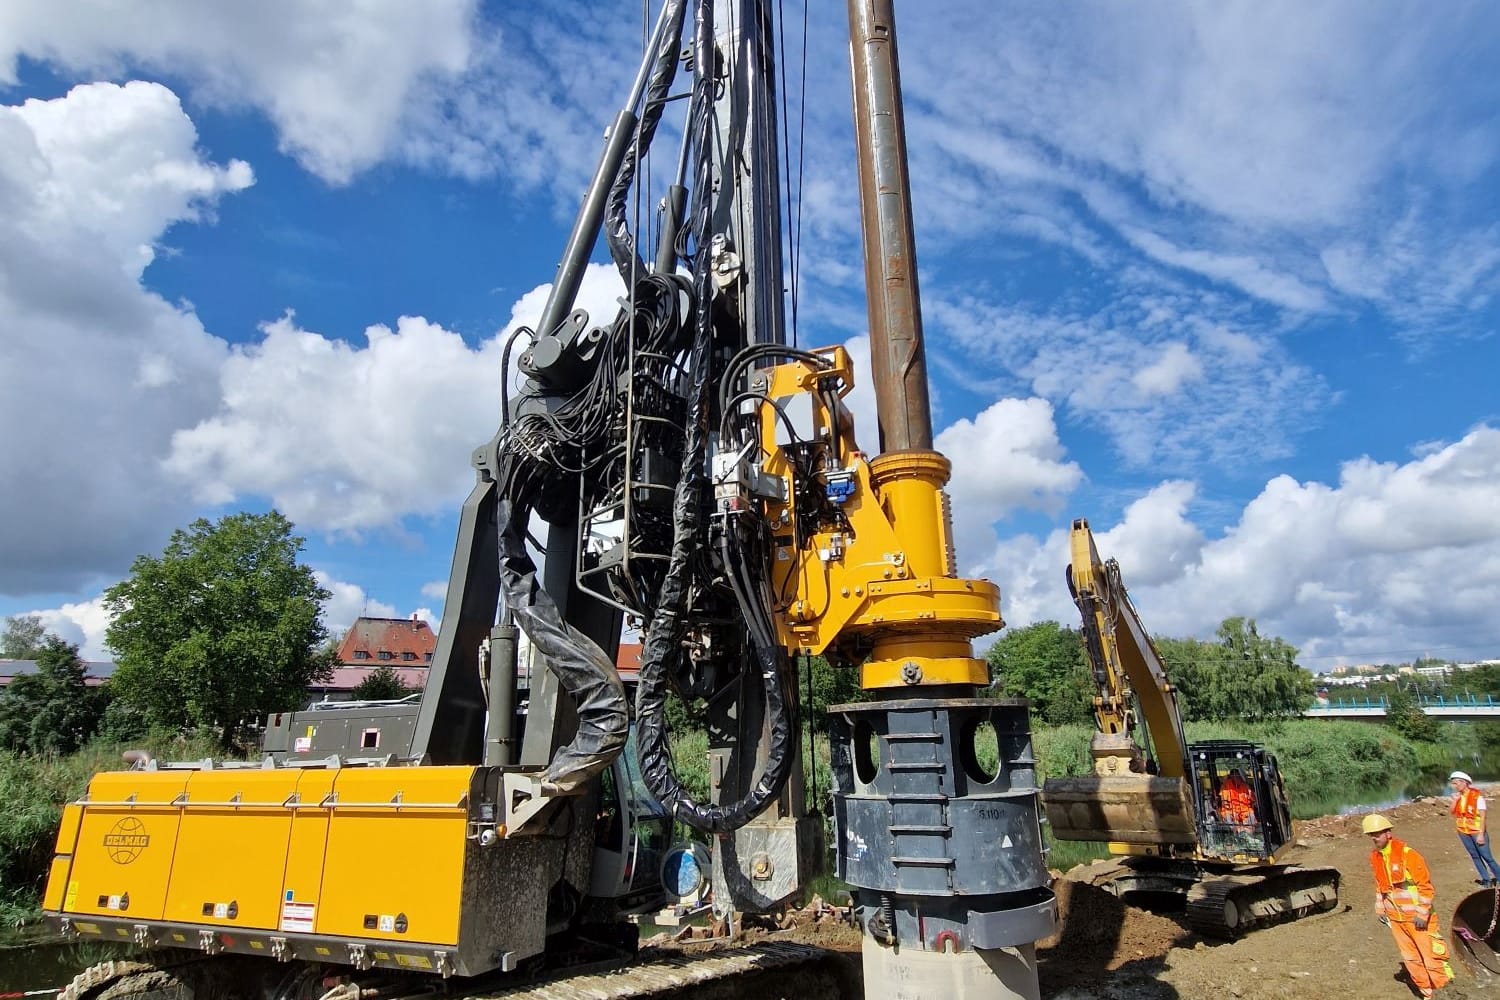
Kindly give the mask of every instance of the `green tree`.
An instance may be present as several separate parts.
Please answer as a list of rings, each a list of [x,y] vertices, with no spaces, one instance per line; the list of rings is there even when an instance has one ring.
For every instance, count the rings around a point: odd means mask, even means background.
[[[813,730],[820,733],[827,731],[827,709],[831,705],[852,703],[862,701],[868,697],[860,685],[860,672],[858,668],[833,666],[824,656],[811,656],[808,662],[807,671],[803,676],[800,694],[802,716]]]
[[[1010,697],[1029,698],[1035,717],[1052,725],[1091,722],[1094,691],[1079,633],[1054,621],[1043,621],[1021,628],[1009,630],[986,654],[999,692]]]
[[[1387,722],[1400,734],[1411,740],[1429,743],[1436,743],[1441,735],[1441,729],[1437,720],[1428,715],[1421,709],[1417,696],[1405,687],[1397,685],[1388,695]]]
[[[107,696],[102,688],[89,688],[86,683],[86,666],[79,656],[78,647],[55,636],[48,636],[35,656],[37,672],[15,677],[0,697],[0,748],[17,752],[70,754],[83,745],[97,730],[104,711]]]
[[[1211,643],[1191,638],[1177,638],[1157,636],[1152,639],[1165,666],[1167,677],[1177,691],[1179,710],[1186,721],[1196,721],[1214,717],[1210,705],[1212,680],[1221,652]]]
[[[1179,690],[1185,718],[1195,721],[1222,721],[1232,719],[1264,721],[1299,715],[1310,703],[1316,686],[1311,674],[1296,663],[1297,649],[1278,637],[1260,636],[1254,619],[1231,617],[1220,623],[1214,643],[1188,639],[1160,639],[1155,642],[1167,666],[1168,677]]]
[[[316,583],[311,569],[297,561],[304,543],[284,516],[273,510],[265,514],[234,513],[214,523],[202,519],[174,532],[161,557],[139,556],[129,578],[105,591],[105,607],[114,617],[105,637],[119,664],[112,682],[116,698],[141,711],[154,726],[214,728],[228,749],[245,722],[272,712],[294,709],[303,699],[311,682],[329,677],[332,660],[320,648],[327,634],[320,618],[320,604],[331,595]]]
[[[43,647],[47,633],[40,617],[33,615],[21,615],[6,618],[3,633],[0,633],[0,658],[27,660],[34,659]]]
[[[414,692],[403,681],[394,668],[387,664],[380,664],[360,681],[352,690],[352,697],[357,700],[394,700],[404,698]]]

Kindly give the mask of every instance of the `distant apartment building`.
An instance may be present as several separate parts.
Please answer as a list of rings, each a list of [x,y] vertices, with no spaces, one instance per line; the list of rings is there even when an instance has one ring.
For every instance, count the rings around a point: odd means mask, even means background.
[[[436,635],[428,623],[418,618],[402,619],[361,617],[357,619],[344,636],[337,649],[337,662],[330,680],[311,689],[315,696],[328,700],[349,700],[354,689],[368,676],[382,666],[391,668],[406,686],[414,692],[420,692],[425,686],[436,645]]]

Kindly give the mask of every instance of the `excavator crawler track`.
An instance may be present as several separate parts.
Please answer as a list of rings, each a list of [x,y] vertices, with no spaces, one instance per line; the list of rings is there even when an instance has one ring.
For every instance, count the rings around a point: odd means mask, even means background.
[[[1206,937],[1232,940],[1259,928],[1333,910],[1338,904],[1340,873],[1334,868],[1287,867],[1260,871],[1209,875],[1194,884],[1187,892],[1186,918],[1191,928]]]
[[[694,1000],[727,1000],[753,988],[755,996],[796,998],[853,996],[836,955],[824,949],[790,942],[764,942],[751,946],[688,952],[663,952],[646,961],[625,963],[584,972],[563,970],[544,981],[510,986],[476,980],[465,984],[428,977],[399,978],[376,973],[369,982],[339,983],[306,991],[322,975],[310,975],[318,966],[295,968],[241,957],[168,959],[156,964],[134,961],[109,961],[84,970],[62,992],[58,1000],[234,1000],[272,996],[333,1000],[374,995],[386,1000],[428,997],[438,992],[468,1000],[626,1000],[693,996]]]

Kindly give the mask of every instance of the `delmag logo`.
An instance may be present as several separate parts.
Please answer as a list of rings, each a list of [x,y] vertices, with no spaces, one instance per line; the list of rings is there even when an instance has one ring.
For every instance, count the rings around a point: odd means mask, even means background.
[[[149,843],[150,838],[140,820],[132,816],[127,816],[118,821],[110,831],[104,835],[103,845],[110,859],[119,865],[127,865],[136,860]]]

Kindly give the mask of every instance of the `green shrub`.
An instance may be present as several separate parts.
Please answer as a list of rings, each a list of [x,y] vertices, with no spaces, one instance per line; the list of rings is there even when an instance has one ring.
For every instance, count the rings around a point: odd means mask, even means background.
[[[64,802],[80,796],[91,773],[84,753],[64,758],[22,756],[0,751],[0,800],[7,804],[0,812],[0,920],[9,925],[18,925],[33,915],[45,882]]]
[[[1038,783],[1044,782],[1048,777],[1084,775],[1092,774],[1092,759],[1090,751],[1090,744],[1095,731],[1092,725],[1069,725],[1037,729],[1032,736],[1037,760]]]
[[[670,744],[674,771],[683,788],[693,800],[701,803],[708,801],[709,789],[708,737],[706,732],[699,728],[671,733]]]

